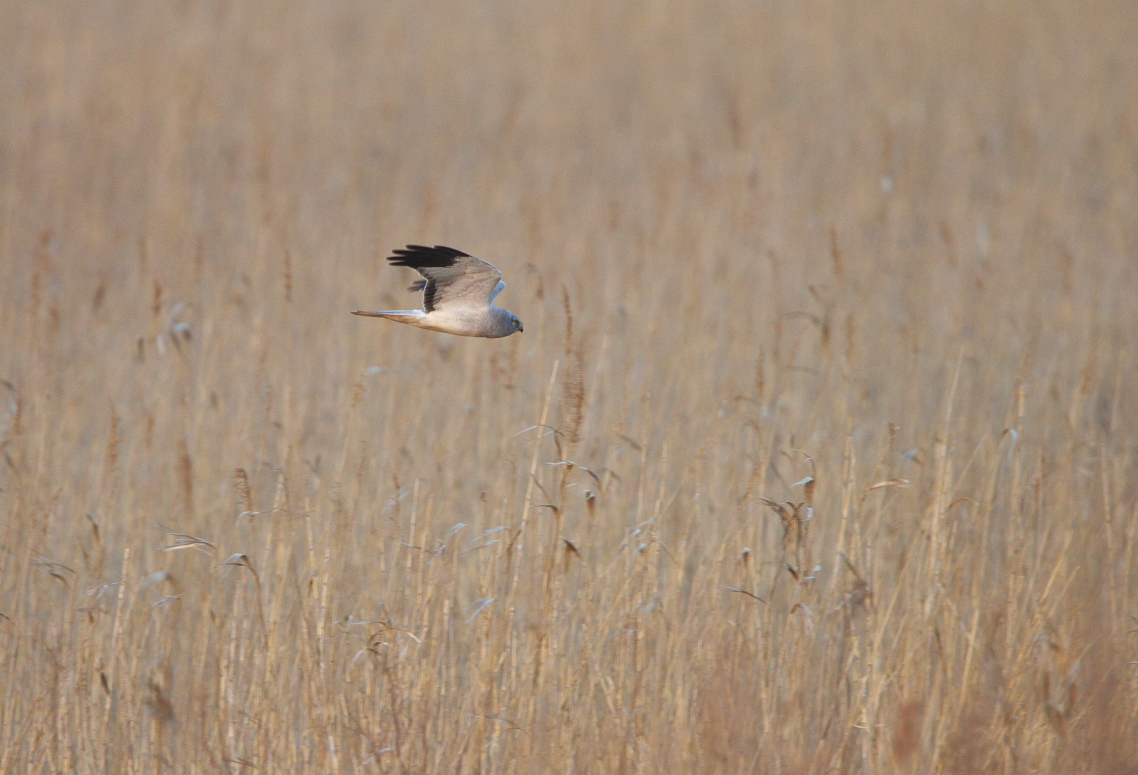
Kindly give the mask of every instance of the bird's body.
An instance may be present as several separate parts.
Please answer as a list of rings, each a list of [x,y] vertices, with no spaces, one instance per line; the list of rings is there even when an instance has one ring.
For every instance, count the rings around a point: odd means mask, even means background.
[[[488,312],[458,308],[454,309],[437,309],[430,313],[419,310],[365,311],[356,311],[352,314],[364,316],[379,317],[433,331],[471,337],[500,338],[521,330],[513,327],[513,314],[498,307],[490,307]]]
[[[430,247],[409,245],[403,250],[397,250],[388,259],[393,265],[413,267],[424,278],[411,286],[411,290],[423,290],[423,310],[353,311],[355,315],[379,317],[434,331],[472,337],[501,338],[523,330],[521,322],[512,312],[493,306],[493,301],[506,286],[501,280],[501,273],[489,263],[452,248],[441,246]]]

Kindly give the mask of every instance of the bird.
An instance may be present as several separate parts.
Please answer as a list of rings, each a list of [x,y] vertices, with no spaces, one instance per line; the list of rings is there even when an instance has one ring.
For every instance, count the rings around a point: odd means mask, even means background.
[[[397,249],[387,259],[390,265],[412,267],[423,277],[407,290],[423,292],[423,310],[353,311],[355,315],[384,318],[428,330],[470,337],[499,338],[523,331],[522,321],[513,313],[493,305],[494,300],[506,287],[500,271],[489,263],[456,249],[444,246],[407,245],[406,249]]]

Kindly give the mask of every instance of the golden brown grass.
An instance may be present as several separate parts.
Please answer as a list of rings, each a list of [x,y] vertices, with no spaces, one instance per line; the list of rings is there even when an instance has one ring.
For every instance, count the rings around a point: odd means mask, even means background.
[[[549,773],[1121,773],[1138,771],[1138,103],[1138,16],[1129,2],[771,3],[3,3],[0,9],[0,772]],[[511,285],[501,301],[525,320],[525,333],[504,341],[460,340],[351,317],[349,309],[407,305],[406,277],[380,260],[405,241],[453,244],[497,263]]]

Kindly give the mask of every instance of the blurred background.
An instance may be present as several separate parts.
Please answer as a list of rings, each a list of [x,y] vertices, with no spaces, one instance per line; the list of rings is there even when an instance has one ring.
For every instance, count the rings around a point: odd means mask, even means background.
[[[1135,772],[1138,370],[1138,15],[1130,2],[351,2],[0,3],[0,682],[0,771],[613,772]],[[497,301],[525,321],[525,333],[495,341],[453,338],[348,315],[349,310],[416,307],[412,273],[382,260],[404,243],[447,244],[495,263],[510,286]]]

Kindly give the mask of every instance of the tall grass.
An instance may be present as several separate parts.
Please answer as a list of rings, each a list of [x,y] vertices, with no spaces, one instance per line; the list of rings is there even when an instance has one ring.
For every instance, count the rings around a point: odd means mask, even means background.
[[[1138,18],[1128,2],[958,3],[219,3],[3,3],[0,7],[0,648],[0,773],[288,772],[1115,773],[1138,771],[1138,336],[1138,47]],[[403,242],[449,243],[495,262],[510,284],[500,301],[523,319],[526,333],[503,340],[463,340],[350,316],[348,310],[411,305],[406,276],[381,260]]]

